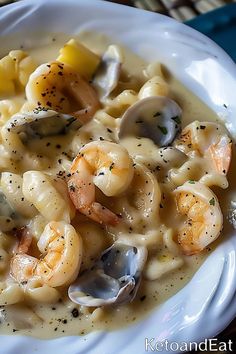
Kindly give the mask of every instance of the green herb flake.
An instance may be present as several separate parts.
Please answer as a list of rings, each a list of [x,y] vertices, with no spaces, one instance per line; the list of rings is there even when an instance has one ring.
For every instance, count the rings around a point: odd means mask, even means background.
[[[170,119],[174,120],[177,124],[181,124],[181,121],[179,116],[175,116]]]
[[[168,131],[166,127],[162,126],[160,126],[158,125],[159,130],[161,131],[163,135],[167,135]]]
[[[109,168],[110,172],[114,167],[114,162],[112,162]]]
[[[213,198],[209,200],[209,204],[213,206],[215,206],[215,199],[213,196]]]
[[[195,184],[195,181],[191,180],[189,180],[188,183],[193,184]]]

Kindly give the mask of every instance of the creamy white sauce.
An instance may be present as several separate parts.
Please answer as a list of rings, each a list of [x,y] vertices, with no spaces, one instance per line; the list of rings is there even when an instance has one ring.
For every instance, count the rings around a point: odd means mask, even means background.
[[[160,304],[176,293],[187,284],[204,260],[212,248],[225,237],[229,235],[231,228],[226,218],[232,195],[236,197],[235,186],[235,176],[231,167],[228,178],[229,178],[230,189],[223,192],[216,188],[216,192],[218,196],[224,216],[224,231],[218,241],[200,254],[192,256],[183,256],[184,264],[171,272],[154,281],[143,279],[136,298],[132,303],[119,306],[100,308],[85,308],[71,302],[67,295],[67,288],[60,288],[60,301],[52,304],[33,302],[29,299],[19,304],[1,308],[0,330],[2,334],[24,334],[42,338],[49,338],[67,335],[82,335],[91,331],[102,329],[109,330],[117,329],[141,320]],[[194,95],[169,74],[165,78],[170,86],[170,95],[181,107],[183,111],[183,127],[193,120],[206,121],[217,121],[217,116]],[[72,222],[83,238],[86,250],[82,267],[85,269],[90,266],[91,260],[112,243],[112,237],[114,230],[107,231],[90,220],[88,229],[88,220],[82,216]],[[47,171],[53,170],[59,158],[58,149],[64,151],[73,138],[73,133],[72,136],[43,138],[39,143],[34,141],[29,145],[29,149],[48,156],[50,164],[44,163],[42,168]],[[55,35],[48,39],[48,45],[34,48],[26,48],[27,52],[31,55],[38,64],[55,60],[60,49],[69,37],[64,35]],[[125,54],[124,67],[127,76],[135,77],[133,88],[138,87],[145,79],[143,72],[147,64],[127,50],[123,50]],[[79,35],[79,39],[95,52],[101,54],[112,41],[102,36],[89,33]],[[175,216],[173,200],[167,198],[160,210],[160,221],[169,227],[177,227],[179,222],[177,218],[170,219],[170,210]],[[157,254],[160,261],[164,263],[170,256],[162,245],[156,245],[150,253],[154,260]],[[125,145],[130,149],[133,148],[138,155],[148,158],[147,147],[144,143],[141,147],[134,147],[132,140]],[[100,195],[98,199],[108,206],[115,207],[116,199],[108,199]],[[22,172],[23,166],[21,161],[16,168],[18,172]],[[48,155],[47,148],[48,141],[53,147]],[[169,187],[162,186],[168,195]],[[43,220],[36,220],[44,224]],[[93,129],[94,122],[90,124]],[[120,233],[124,231],[121,226]],[[54,161],[52,155],[56,155]],[[235,163],[234,158],[231,166]],[[129,240],[133,237],[131,233]],[[99,128],[95,125],[95,129]]]

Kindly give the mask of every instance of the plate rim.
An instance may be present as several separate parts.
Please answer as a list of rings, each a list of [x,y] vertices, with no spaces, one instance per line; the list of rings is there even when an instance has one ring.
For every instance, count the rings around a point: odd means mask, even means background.
[[[178,24],[178,28],[185,28],[185,31],[192,34],[196,38],[206,43],[219,54],[220,61],[223,61],[236,83],[236,66],[230,57],[220,47],[207,37],[195,30],[190,28],[183,24]],[[126,6],[104,2],[100,0],[90,0],[89,8],[91,5],[100,7],[109,9],[110,12],[114,10],[111,8],[122,9],[126,12],[132,13],[136,16],[147,17],[154,20],[158,18],[165,24],[173,24],[177,25],[176,21],[163,15],[150,13],[146,11],[132,8],[127,9]],[[57,4],[65,4],[63,0],[50,0],[50,4],[47,4],[47,0],[31,1],[33,0],[24,0],[22,1],[7,5],[4,7],[0,8],[0,24],[2,21],[2,14],[10,12],[16,12],[17,9],[22,9],[26,6],[29,6],[36,11],[46,4],[52,7]],[[236,246],[235,241],[232,246],[231,242],[226,242],[223,248],[223,244],[217,249],[219,254],[217,259],[222,259],[222,264],[220,270],[221,279],[228,276],[226,263],[231,261],[234,267],[235,272],[235,254]],[[233,309],[232,313],[222,317],[221,326],[215,324],[214,330],[208,331],[210,333],[210,337],[219,333],[236,315],[236,298],[235,301],[230,303],[231,308]],[[82,0],[78,1],[74,0],[70,0],[66,3],[74,5],[72,6],[86,5],[86,0]],[[22,347],[25,347],[24,340],[27,338],[27,342],[35,341],[34,338],[28,337],[21,338],[23,336],[16,336],[22,344]],[[198,342],[202,340],[204,336],[198,334],[193,337],[193,333],[189,333],[188,336],[196,339]],[[209,306],[217,294],[217,290],[223,287],[218,284],[219,286],[213,293],[209,303]],[[132,348],[129,343],[125,348],[121,349],[123,354],[130,352],[131,348]],[[183,287],[173,298],[177,295],[177,300],[180,301],[184,289]],[[236,284],[235,289],[231,289],[233,294],[227,295],[232,299],[236,292]],[[107,334],[101,333],[98,335],[106,341]],[[60,339],[54,339],[49,342],[60,343]],[[74,338],[79,339],[76,335],[63,338]],[[213,318],[217,317],[216,312],[210,317]],[[195,276],[188,284],[189,285],[194,280]],[[133,327],[140,328],[139,324]],[[13,338],[12,336],[3,336],[4,337]],[[111,333],[121,332],[119,330]],[[227,252],[230,257],[226,257]],[[36,340],[38,344],[41,340]],[[47,342],[49,340],[43,340],[43,342]],[[80,352],[81,354],[83,351],[82,347]],[[3,354],[7,354],[5,350]],[[67,352],[71,354],[75,352],[73,352]]]

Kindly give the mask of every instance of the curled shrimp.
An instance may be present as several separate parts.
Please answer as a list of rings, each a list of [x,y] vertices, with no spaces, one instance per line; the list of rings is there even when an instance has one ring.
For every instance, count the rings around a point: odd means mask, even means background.
[[[92,142],[85,145],[74,160],[71,167],[71,171],[72,175],[69,179],[68,183],[69,193],[72,201],[77,209],[83,214],[87,216],[91,219],[99,223],[104,224],[116,225],[119,221],[118,216],[111,211],[95,201],[95,185],[107,196],[115,196],[120,194],[126,190],[132,180],[134,171],[133,170],[132,161],[126,149],[123,147],[115,143],[103,141],[104,142]]]
[[[92,86],[68,65],[56,61],[40,65],[31,75],[26,87],[26,94],[27,100],[35,106],[43,107],[54,110],[61,113],[68,113],[76,117],[83,123],[85,123],[91,119],[100,106],[99,100],[96,92]]]
[[[10,271],[12,276],[17,282],[22,283],[32,280],[34,278],[38,279],[43,284],[53,287],[61,286],[72,282],[77,277],[80,267],[82,256],[82,241],[80,236],[71,225],[64,222],[49,222],[46,226],[37,244],[38,248],[42,255],[41,259],[28,255],[29,248],[31,243],[29,234],[28,232],[24,232],[17,251],[11,260]]]
[[[201,122],[195,121],[183,129],[182,133],[175,143],[175,146],[185,153],[189,154],[196,153],[201,156],[208,159],[211,163],[214,170],[219,174],[226,175],[228,171],[230,165],[232,152],[232,141],[228,136],[225,129],[219,124],[211,122]]]
[[[185,217],[185,220],[178,232],[178,241],[183,250],[186,255],[192,255],[198,253],[208,246],[212,242],[217,239],[220,234],[223,224],[223,217],[216,195],[212,192],[210,188],[199,182],[192,181],[188,181],[174,191],[178,212]]]

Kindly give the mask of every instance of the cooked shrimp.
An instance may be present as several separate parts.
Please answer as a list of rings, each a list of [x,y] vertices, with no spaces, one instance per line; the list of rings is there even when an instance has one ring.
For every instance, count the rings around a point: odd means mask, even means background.
[[[50,62],[52,63],[43,64],[36,69],[30,76],[26,89],[26,96],[28,101],[34,105],[51,109],[61,113],[69,113],[79,119],[83,123],[85,123],[91,119],[100,106],[97,94],[93,87],[75,71],[68,65],[58,62]]]
[[[17,230],[16,229],[15,235],[20,238],[17,248],[17,253],[27,253],[31,245],[33,238],[33,236],[30,231],[27,227],[23,227]]]
[[[101,223],[115,225],[119,222],[118,216],[100,204],[95,201],[95,185],[107,196],[115,196],[120,194],[126,190],[130,183],[133,177],[133,170],[132,161],[126,149],[123,147],[115,143],[103,141],[104,142],[92,142],[85,145],[74,160],[71,167],[71,171],[72,175],[68,181],[68,185],[70,196],[76,208],[83,214],[95,221]]]
[[[11,275],[19,283],[26,282],[36,277],[38,279],[44,284],[54,287],[61,286],[72,282],[77,277],[80,267],[82,256],[82,241],[80,236],[71,225],[64,222],[49,222],[46,226],[37,244],[39,250],[42,254],[42,258],[38,259],[27,254],[30,243],[28,234],[25,240],[26,244],[24,245],[24,239],[20,242],[20,246],[11,261]]]
[[[232,144],[231,140],[228,136],[225,129],[219,124],[215,123],[194,121],[194,122],[185,127],[182,132],[181,137],[175,141],[175,146],[184,152],[188,154],[195,152],[201,156],[208,159],[212,163],[214,170],[220,174],[226,175],[228,171],[230,164],[232,152]]]
[[[223,217],[216,195],[206,186],[199,182],[189,181],[174,190],[178,212],[187,218],[178,232],[178,241],[183,250],[186,255],[193,255],[203,250],[208,245],[218,238],[221,231],[223,223]]]

